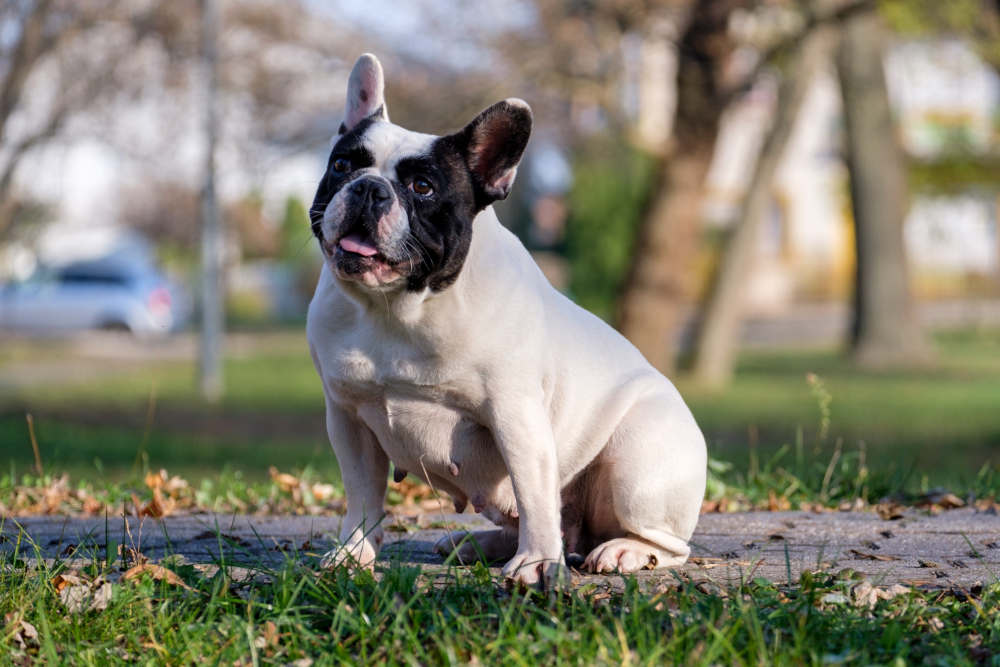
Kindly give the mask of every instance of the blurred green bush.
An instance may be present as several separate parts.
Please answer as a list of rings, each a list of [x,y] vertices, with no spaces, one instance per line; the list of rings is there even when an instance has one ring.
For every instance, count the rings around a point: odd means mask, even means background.
[[[619,139],[602,138],[590,142],[581,149],[575,159],[573,184],[569,194],[569,211],[566,230],[566,255],[570,269],[569,291],[571,296],[581,305],[606,320],[613,319],[618,298],[626,277],[637,231],[655,175],[655,158],[629,146]]]

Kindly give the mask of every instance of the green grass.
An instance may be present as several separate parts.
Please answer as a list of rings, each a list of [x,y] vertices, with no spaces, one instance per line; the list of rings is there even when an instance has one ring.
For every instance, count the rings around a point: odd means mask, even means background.
[[[151,428],[147,434],[143,426],[97,423],[58,417],[35,418],[35,429],[40,448],[44,469],[59,473],[66,472],[76,478],[123,480],[133,477],[148,469],[168,468],[169,472],[193,479],[217,477],[226,467],[239,470],[253,480],[265,480],[269,466],[286,469],[311,467],[329,476],[338,477],[336,461],[328,443],[322,437],[322,426],[317,424],[317,437],[309,438],[300,435],[284,436],[280,433],[256,435],[207,430],[189,432],[181,428]],[[27,423],[22,413],[0,416],[0,457],[6,456],[4,471],[14,477],[33,469],[34,463]]]
[[[0,555],[0,612],[7,620],[0,641],[0,652],[12,662],[42,661],[53,664],[289,664],[297,660],[313,660],[313,664],[665,664],[968,664],[993,662],[1000,643],[1000,615],[990,612],[1000,604],[1000,586],[995,584],[970,592],[907,592],[877,603],[873,609],[852,603],[855,580],[826,574],[806,576],[800,586],[780,587],[759,579],[725,590],[668,578],[654,591],[641,591],[635,579],[626,579],[623,592],[608,592],[592,585],[560,595],[505,589],[483,566],[455,569],[432,579],[421,575],[418,568],[396,565],[353,576],[343,568],[323,573],[290,559],[281,567],[252,566],[249,578],[224,565],[212,574],[181,563],[170,565],[188,589],[146,576],[120,582],[100,557],[76,574],[86,582],[104,576],[112,580],[112,594],[106,609],[69,613],[54,588],[55,576],[68,573],[66,562],[30,568],[31,547],[24,544],[19,552]],[[37,630],[37,639],[25,635],[23,620]]]
[[[834,350],[752,352],[743,355],[733,386],[723,391],[709,391],[680,379],[678,385],[706,434],[712,455],[747,469],[753,456],[764,462],[785,446],[810,462],[829,462],[839,440],[844,453],[863,451],[869,467],[905,477],[911,485],[967,485],[983,464],[1000,462],[1000,332],[968,332],[937,337],[938,364],[921,370],[874,372],[857,370]],[[333,468],[334,461],[325,439],[321,389],[300,332],[295,331],[283,343],[254,356],[228,358],[225,366],[226,394],[221,406],[209,407],[197,400],[194,365],[178,362],[126,367],[116,372],[61,384],[43,383],[0,395],[0,463],[25,471],[34,461],[23,416],[26,410],[35,414],[43,462],[52,470],[69,469],[76,475],[97,474],[121,478],[131,470],[143,443],[151,468],[165,467],[192,476],[212,476],[226,463],[254,478],[262,478],[268,466]],[[807,373],[819,374],[830,396],[829,434],[819,438],[820,411],[817,398],[806,380]],[[17,362],[68,354],[47,346],[14,355]],[[147,418],[152,398],[156,413],[147,434]],[[0,374],[10,359],[1,357]]]
[[[679,382],[679,387],[708,436],[715,456],[745,464],[755,441],[763,458],[783,444],[794,444],[800,428],[809,455],[828,459],[838,438],[846,450],[855,450],[863,443],[872,466],[912,470],[918,477],[924,473],[943,482],[966,476],[985,463],[1000,463],[1000,333],[989,332],[940,335],[937,340],[938,360],[934,366],[915,370],[865,371],[857,369],[831,350],[758,352],[743,355],[733,386],[717,393]],[[817,399],[806,380],[807,373],[819,374],[830,397],[830,432],[824,442],[817,442],[821,416]]]
[[[289,664],[300,659],[318,664],[737,664],[1000,664],[999,582],[969,591],[911,591],[877,603],[873,610],[855,603],[855,581],[849,572],[811,574],[793,587],[754,580],[726,590],[668,578],[654,590],[641,590],[635,579],[626,579],[623,593],[589,586],[558,595],[506,589],[485,567],[456,568],[434,579],[400,563],[356,576],[342,569],[320,574],[312,556],[278,565],[252,564],[250,581],[225,563],[216,573],[178,562],[169,565],[191,589],[144,577],[125,583],[112,555],[95,553],[77,574],[86,581],[106,576],[113,590],[107,609],[69,613],[52,580],[70,571],[70,562],[39,563],[31,544],[4,544],[0,554],[0,663],[105,664]],[[710,496],[732,498],[746,506],[766,505],[770,498],[832,506],[857,499],[871,503],[886,495],[909,499],[938,483],[949,483],[961,498],[1000,496],[1000,408],[1000,341],[990,334],[940,337],[940,363],[931,370],[860,374],[832,351],[752,353],[744,356],[734,385],[722,393],[679,384],[708,436],[713,453],[735,463],[713,463]],[[192,366],[173,363],[129,370],[74,384],[43,385],[5,396],[0,422],[0,460],[9,464],[0,477],[0,504],[17,511],[56,481],[24,475],[34,461],[23,413],[32,410],[43,461],[48,472],[74,470],[68,505],[89,497],[112,509],[151,499],[141,474],[162,467],[191,478],[192,486],[177,497],[189,507],[229,511],[338,511],[339,491],[328,506],[307,506],[265,479],[268,466],[305,471],[304,482],[337,482],[333,457],[324,441],[319,386],[304,348],[227,360],[227,396],[221,407],[209,408],[196,401]],[[822,377],[822,388],[806,381],[810,371]],[[38,631],[37,640],[25,635],[22,620]]]

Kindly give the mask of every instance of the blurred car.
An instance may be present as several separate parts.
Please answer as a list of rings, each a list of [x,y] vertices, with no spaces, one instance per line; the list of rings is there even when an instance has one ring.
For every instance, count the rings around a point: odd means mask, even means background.
[[[41,266],[26,280],[7,284],[0,288],[0,329],[40,332],[64,332],[94,329],[129,331],[139,336],[161,336],[181,328],[189,319],[191,308],[190,299],[184,290],[168,279],[144,253],[133,254],[117,253],[98,258],[71,262],[58,266]]]

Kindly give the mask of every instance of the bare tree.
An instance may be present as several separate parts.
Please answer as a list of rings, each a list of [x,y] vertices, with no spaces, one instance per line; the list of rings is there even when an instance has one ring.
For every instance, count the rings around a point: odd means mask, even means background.
[[[68,131],[73,122],[114,100],[128,99],[143,83],[142,62],[135,57],[141,45],[149,41],[175,38],[181,34],[170,30],[176,9],[184,3],[129,2],[125,0],[9,0],[0,4],[0,25],[12,39],[0,41],[0,203],[0,236],[8,229],[17,200],[14,190],[15,176],[24,158],[34,150]]]
[[[745,4],[739,0],[697,0],[690,11],[690,16],[678,46],[677,103],[672,142],[661,166],[661,175],[639,233],[632,269],[626,283],[620,306],[619,328],[659,371],[670,372],[674,366],[674,343],[682,307],[690,295],[690,277],[700,232],[700,217],[703,188],[712,157],[721,115],[724,107],[720,69],[734,46],[728,35],[728,21],[733,10]]]
[[[883,54],[886,37],[882,21],[875,10],[855,13],[846,20],[837,58],[837,63],[845,116],[847,160],[856,244],[856,270],[851,347],[855,360],[866,365],[909,363],[925,359],[929,353],[925,339],[913,312],[903,238],[903,223],[908,205],[906,174],[891,115],[883,67]]]
[[[755,253],[771,199],[774,177],[792,133],[808,88],[820,66],[828,59],[835,35],[831,28],[817,28],[808,32],[789,56],[778,96],[775,115],[758,157],[739,216],[723,252],[715,282],[708,298],[695,340],[692,373],[695,379],[707,385],[725,385],[732,376],[742,319],[742,304]]]

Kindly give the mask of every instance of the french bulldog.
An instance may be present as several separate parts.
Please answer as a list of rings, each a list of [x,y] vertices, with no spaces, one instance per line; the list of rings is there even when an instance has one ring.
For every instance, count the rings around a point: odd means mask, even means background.
[[[466,563],[479,557],[506,562],[501,573],[518,584],[552,586],[566,577],[564,553],[588,554],[581,567],[592,572],[630,572],[645,568],[678,566],[687,559],[705,488],[707,455],[703,435],[677,390],[622,335],[551,287],[520,241],[500,223],[490,204],[509,194],[531,131],[533,113],[524,101],[512,98],[493,104],[457,133],[439,136],[410,131],[390,122],[385,101],[383,71],[374,55],[360,56],[349,77],[345,115],[309,213],[325,262],[308,312],[307,333],[311,354],[325,393],[327,431],[341,470],[348,505],[337,546],[322,563],[372,567],[383,539],[384,496],[391,462],[398,482],[411,473],[453,498],[459,512],[468,504],[496,524],[497,529],[446,535],[435,548]]]

